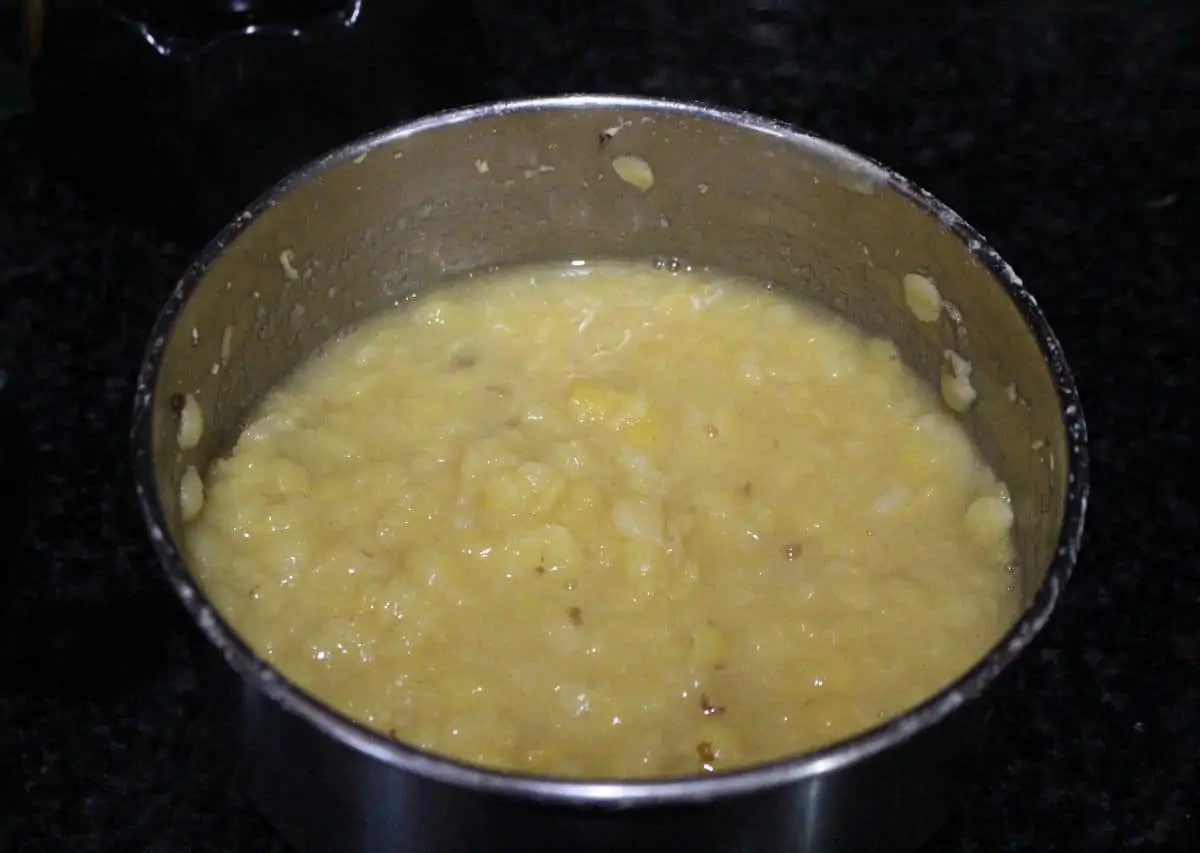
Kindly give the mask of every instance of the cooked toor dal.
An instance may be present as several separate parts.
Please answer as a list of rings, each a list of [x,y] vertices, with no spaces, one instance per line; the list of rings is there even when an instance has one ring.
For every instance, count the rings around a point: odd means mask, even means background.
[[[893,346],[792,298],[721,274],[602,262],[503,271],[439,290],[364,325],[327,348],[266,400],[229,455],[190,484],[188,546],[198,578],[215,605],[249,645],[292,681],[357,720],[412,745],[489,767],[570,777],[654,777],[726,770],[807,751],[860,732],[928,698],[979,660],[1019,615],[1008,497],[944,402],[901,364]]]

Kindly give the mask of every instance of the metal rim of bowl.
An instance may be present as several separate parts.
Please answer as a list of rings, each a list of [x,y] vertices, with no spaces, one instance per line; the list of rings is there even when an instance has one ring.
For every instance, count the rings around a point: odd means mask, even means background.
[[[277,183],[219,233],[185,272],[156,320],[137,380],[132,431],[137,496],[155,551],[174,590],[193,619],[234,670],[251,685],[337,742],[400,769],[452,786],[564,804],[629,806],[697,802],[760,791],[816,776],[862,760],[917,735],[978,696],[1028,646],[1048,621],[1074,568],[1080,546],[1089,493],[1089,468],[1086,427],[1075,384],[1059,343],[1032,295],[998,253],[963,219],[914,183],[856,152],[774,120],[690,102],[617,95],[568,95],[505,101],[439,113],[372,134],[326,154]],[[860,734],[812,752],[715,775],[641,780],[569,779],[490,770],[410,747],[361,725],[288,681],[251,650],[207,601],[170,534],[156,488],[151,411],[161,361],[179,313],[215,258],[253,221],[299,185],[346,159],[423,132],[492,116],[538,110],[624,109],[650,111],[669,116],[698,118],[804,144],[852,166],[876,174],[928,216],[936,217],[1003,286],[1038,342],[1058,396],[1068,449],[1068,485],[1055,554],[1038,590],[1023,615],[981,661],[947,687],[919,705]]]

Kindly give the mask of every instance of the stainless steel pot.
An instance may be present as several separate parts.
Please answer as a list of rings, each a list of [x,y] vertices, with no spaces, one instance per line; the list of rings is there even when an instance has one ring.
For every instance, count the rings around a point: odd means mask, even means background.
[[[284,833],[304,850],[349,853],[473,851],[687,851],[698,853],[898,850],[922,842],[942,822],[953,799],[977,698],[1028,645],[1050,616],[1076,561],[1088,491],[1085,422],[1061,348],[1032,298],[998,255],[957,216],[910,182],[843,148],[763,119],[692,105],[631,98],[582,96],[497,104],[435,116],[350,144],[286,179],[226,228],[187,272],[157,320],[138,381],[133,431],[138,493],[154,546],[181,601],[232,670],[238,734],[254,800]],[[923,705],[857,737],[813,753],[726,775],[666,781],[566,781],[489,772],[407,748],[359,726],[291,684],[248,649],[207,601],[182,556],[179,493],[182,472],[228,450],[256,402],[318,346],[340,331],[437,283],[478,269],[520,262],[615,256],[713,266],[749,275],[823,303],[872,332],[890,335],[915,370],[936,383],[948,349],[970,360],[979,400],[963,420],[1012,492],[1027,608],[1018,623],[974,669]],[[933,276],[950,307],[939,323],[917,323],[903,299],[902,277],[913,271]],[[182,451],[176,439],[182,394],[199,402],[207,426],[197,447]],[[640,157],[652,170],[653,185],[642,189],[619,178],[611,163],[622,154]]]

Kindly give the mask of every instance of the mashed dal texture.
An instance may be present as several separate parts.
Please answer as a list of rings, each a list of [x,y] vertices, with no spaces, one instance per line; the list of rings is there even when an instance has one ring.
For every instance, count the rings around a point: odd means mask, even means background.
[[[763,287],[711,273],[671,272],[646,265],[600,264],[508,270],[432,293],[334,343],[267,399],[231,452],[207,472],[203,512],[188,526],[188,548],[205,592],[245,640],[291,680],[361,722],[413,745],[484,766],[570,777],[648,777],[715,772],[813,749],[864,730],[924,700],[976,663],[1018,615],[1007,496],[949,410],[901,364],[891,344]]]

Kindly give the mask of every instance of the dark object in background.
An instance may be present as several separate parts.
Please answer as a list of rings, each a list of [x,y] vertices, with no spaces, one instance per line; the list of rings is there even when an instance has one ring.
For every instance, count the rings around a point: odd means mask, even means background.
[[[19,559],[18,553],[23,542],[26,516],[25,503],[26,467],[19,412],[15,401],[16,393],[10,374],[0,366],[0,494],[5,496],[4,507],[0,514],[0,606],[4,603],[15,589]]]
[[[486,99],[490,95],[480,82],[488,79],[472,0],[25,0],[27,43],[34,59],[32,82],[36,121],[43,154],[87,189],[103,199],[188,238],[207,237],[287,172],[355,137],[415,115]]]

